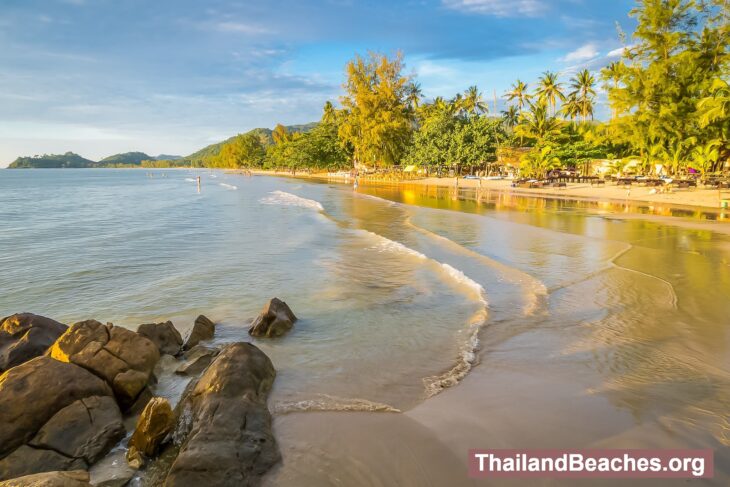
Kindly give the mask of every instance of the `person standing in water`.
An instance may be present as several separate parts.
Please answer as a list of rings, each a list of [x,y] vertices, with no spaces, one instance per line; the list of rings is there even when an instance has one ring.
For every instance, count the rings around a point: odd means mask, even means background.
[[[200,193],[201,191],[201,177],[199,176],[197,176],[197,192]]]

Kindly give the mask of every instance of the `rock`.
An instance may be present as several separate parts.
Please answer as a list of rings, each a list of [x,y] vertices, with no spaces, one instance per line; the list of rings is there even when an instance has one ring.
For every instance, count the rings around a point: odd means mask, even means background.
[[[59,411],[77,401],[95,396],[111,396],[112,392],[109,386],[102,380],[80,367],[58,361],[42,355],[11,369],[0,375],[0,458],[4,457],[21,445],[31,440],[41,428],[47,422]]]
[[[137,458],[137,454],[141,454],[148,458],[156,456],[159,451],[160,447],[171,432],[175,425],[175,418],[171,407],[167,399],[160,397],[154,397],[147,405],[140,416],[138,420],[136,428],[128,443],[129,450],[128,459],[133,460]]]
[[[201,345],[197,345],[183,355],[188,361],[176,369],[175,373],[179,375],[198,375],[209,366],[215,356],[219,354],[220,350],[216,348],[205,347]]]
[[[258,317],[254,320],[249,329],[249,334],[256,337],[277,337],[283,335],[292,328],[297,319],[286,303],[276,298],[272,298],[264,307]]]
[[[30,475],[2,482],[0,482],[0,487],[89,487],[89,473],[83,470],[75,470],[73,471],[56,471]]]
[[[9,479],[41,472],[84,469],[88,466],[82,458],[71,458],[54,451],[45,449],[39,449],[26,445],[22,445],[0,461],[0,480]]]
[[[189,385],[177,409],[179,419],[175,434],[176,441],[180,446],[180,451],[168,474],[165,485],[169,487],[198,487],[202,485],[229,486],[244,486],[257,484],[261,476],[280,460],[280,454],[271,430],[271,417],[266,404],[267,398],[276,374],[273,365],[267,356],[252,344],[242,342],[226,345],[197,382]]]
[[[167,354],[175,356],[180,353],[183,343],[182,337],[171,321],[161,323],[152,323],[140,325],[137,330],[138,334],[150,340],[156,344],[161,354]]]
[[[157,345],[148,339],[129,330],[109,324],[105,325],[93,320],[73,324],[49,349],[50,356],[59,361],[72,363],[84,368],[107,381],[111,386],[123,410],[127,410],[135,401],[150,379],[155,365],[160,356]]]
[[[120,449],[109,454],[89,469],[90,481],[91,485],[95,487],[123,487],[134,477],[137,472],[136,470],[128,466],[125,457],[125,452]]]
[[[183,347],[183,350],[189,350],[196,346],[200,341],[213,339],[215,331],[215,325],[213,322],[203,315],[199,315],[195,321],[192,329]]]
[[[91,465],[101,458],[127,435],[122,422],[122,416],[116,401],[110,396],[93,396],[88,398],[81,399],[62,409],[57,413],[43,426],[29,443],[31,447],[55,451],[69,457],[83,459],[87,465]]]
[[[68,327],[49,318],[29,313],[18,313],[0,320],[0,373],[13,367],[43,354]]]

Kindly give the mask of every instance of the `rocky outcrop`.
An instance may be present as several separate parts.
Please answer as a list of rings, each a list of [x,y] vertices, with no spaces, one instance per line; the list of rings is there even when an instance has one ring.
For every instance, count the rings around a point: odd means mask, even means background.
[[[249,329],[249,334],[256,337],[276,337],[281,336],[290,330],[297,320],[297,318],[286,303],[276,298],[272,298],[264,307],[260,314],[252,323]]]
[[[61,410],[79,400],[99,396],[112,396],[112,391],[105,382],[84,369],[71,364],[60,362],[46,356],[35,358],[0,375],[0,458],[4,457],[20,446],[30,441],[47,422]]]
[[[202,341],[211,339],[214,337],[215,329],[215,323],[203,315],[199,315],[195,321],[192,329],[183,347],[183,350],[190,350]]]
[[[36,358],[12,369],[0,376],[0,480],[37,473],[60,470],[85,469],[104,455],[125,436],[121,413],[110,388],[104,381],[78,366],[57,361],[45,356]]]
[[[256,347],[248,343],[235,343],[225,347],[203,374],[198,381],[189,385],[177,409],[179,419],[175,435],[180,451],[168,474],[165,485],[169,487],[198,487],[202,485],[231,486],[243,486],[256,485],[263,474],[280,460],[280,454],[271,430],[271,416],[266,405],[267,397],[276,375],[273,365],[267,356]]]
[[[183,342],[182,337],[171,321],[161,323],[155,323],[143,324],[138,327],[137,333],[156,344],[161,354],[167,354],[175,356],[179,354],[182,348]]]
[[[30,313],[18,313],[0,320],[0,373],[11,368],[43,354],[68,327],[52,319]]]
[[[175,426],[175,418],[171,407],[166,398],[155,397],[146,406],[139,418],[134,432],[128,443],[128,449],[127,458],[130,462],[140,466],[144,464],[146,459],[156,456],[161,446],[165,441]]]
[[[121,412],[113,397],[109,396],[92,396],[75,402],[59,411],[43,426],[28,444],[34,448],[51,450],[72,458],[79,458],[84,460],[87,465],[91,465],[97,461],[113,447],[123,439],[126,433],[122,420]]]
[[[106,325],[94,320],[90,320],[73,324],[52,346],[49,351],[50,356],[56,360],[75,364],[104,379],[112,388],[122,409],[125,410],[133,405],[138,396],[145,388],[151,377],[153,369],[160,356],[157,345],[148,339],[124,328]]]
[[[184,375],[188,376],[193,375],[197,375],[207,368],[215,357],[219,354],[220,350],[216,348],[206,347],[201,345],[197,345],[183,355],[187,361],[176,369],[175,373],[179,375]]]
[[[88,472],[81,470],[76,470],[72,471],[56,471],[30,475],[25,476],[2,482],[0,482],[0,487],[90,487]]]

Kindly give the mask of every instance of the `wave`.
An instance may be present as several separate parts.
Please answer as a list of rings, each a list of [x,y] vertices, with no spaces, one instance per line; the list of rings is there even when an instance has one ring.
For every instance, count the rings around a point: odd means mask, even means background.
[[[228,184],[226,183],[219,183],[220,186],[231,190],[237,190],[238,188],[237,186]]]
[[[432,239],[440,242],[463,254],[478,260],[501,273],[505,278],[511,282],[517,283],[527,290],[526,303],[523,311],[525,315],[530,316],[535,315],[542,301],[548,295],[548,291],[543,282],[531,275],[513,267],[501,263],[473,250],[469,249],[454,241],[448,238],[418,226],[412,223],[410,215],[406,218],[405,223],[416,230]]]
[[[319,202],[301,197],[293,194],[278,190],[276,190],[260,200],[260,203],[272,205],[293,206],[314,209],[321,212],[325,210]]]
[[[478,260],[501,273],[506,279],[523,287],[527,290],[526,302],[523,312],[526,316],[534,316],[549,293],[544,283],[535,277],[514,267],[499,262],[480,253],[470,249],[448,238],[414,224],[411,220],[411,215],[408,214],[405,219],[405,224],[432,239],[437,241],[463,254]],[[392,206],[400,204],[390,200],[369,194],[355,193],[360,197],[377,200]]]
[[[589,280],[611,269],[618,269],[637,274],[657,280],[664,284],[667,288],[669,292],[669,297],[670,305],[676,310],[678,306],[678,297],[673,285],[668,281],[657,276],[623,266],[616,263],[619,258],[633,249],[633,245],[627,243],[625,248],[619,251],[607,260],[604,266],[596,270],[582,276],[578,278],[551,288],[547,292],[553,293],[559,290],[564,289]]]
[[[317,398],[297,401],[284,401],[275,403],[273,407],[274,414],[285,414],[299,412],[324,411],[346,411],[400,413],[400,410],[390,405],[357,398],[353,399],[347,399],[320,393]]]
[[[467,276],[464,272],[448,264],[440,262],[402,244],[370,231],[361,230],[367,234],[379,240],[379,244],[375,248],[381,251],[399,252],[432,264],[451,281],[459,287],[468,289],[470,298],[481,304],[480,308],[470,319],[466,329],[468,337],[461,345],[455,365],[444,373],[423,379],[426,396],[431,397],[450,387],[459,383],[469,372],[477,362],[477,353],[479,346],[479,332],[486,323],[488,316],[488,303],[483,286]]]
[[[185,181],[191,182],[195,182],[198,180],[191,178],[185,178]]]

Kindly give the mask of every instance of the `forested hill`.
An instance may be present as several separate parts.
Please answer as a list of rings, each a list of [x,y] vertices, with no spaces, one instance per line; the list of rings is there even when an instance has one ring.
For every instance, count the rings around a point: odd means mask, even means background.
[[[97,163],[72,152],[67,152],[64,154],[52,154],[38,155],[31,157],[19,157],[7,167],[11,168],[83,168],[94,167]]]
[[[47,154],[28,157],[19,157],[7,167],[12,169],[29,168],[98,168],[121,167],[178,167],[191,166],[202,167],[208,161],[218,156],[222,146],[238,136],[234,136],[224,141],[210,145],[194,153],[184,157],[171,155],[161,155],[154,157],[142,152],[130,152],[109,156],[99,161],[90,160],[70,151],[63,154]],[[272,130],[267,128],[256,128],[246,133],[257,135],[264,145],[273,145]],[[317,122],[307,124],[287,126],[289,132],[307,132],[316,126]]]
[[[126,152],[128,153],[116,154],[102,159],[98,164],[102,166],[115,165],[113,166],[136,165],[141,165],[142,161],[152,159],[154,158],[143,152]]]
[[[222,147],[226,144],[234,140],[239,135],[235,135],[225,140],[205,147],[194,153],[174,161],[162,161],[167,162],[171,165],[190,166],[201,167],[206,165],[206,162],[217,157],[220,153]],[[272,130],[267,128],[256,128],[242,135],[254,134],[258,136],[265,147],[273,144]],[[292,133],[305,133],[310,131],[317,126],[318,122],[314,122],[306,124],[286,126],[287,130]]]

